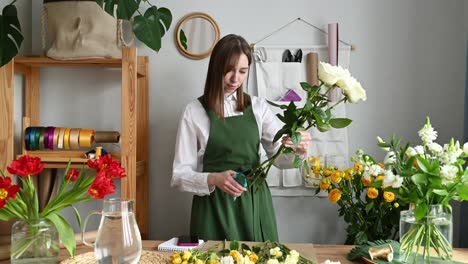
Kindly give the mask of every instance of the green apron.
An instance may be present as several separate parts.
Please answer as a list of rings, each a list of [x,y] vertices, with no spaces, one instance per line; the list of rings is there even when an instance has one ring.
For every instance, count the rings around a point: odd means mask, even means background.
[[[217,188],[210,195],[204,196],[193,195],[191,218],[191,235],[196,235],[205,240],[269,241],[278,241],[276,220],[270,191],[265,181],[257,191],[249,182],[248,190],[234,201],[233,197]],[[242,172],[255,167],[259,164],[259,153],[260,139],[256,121],[251,104],[244,111],[243,115],[228,117],[223,120],[219,119],[214,112],[206,108],[210,121],[210,133],[203,159],[203,172],[220,172],[231,170]]]

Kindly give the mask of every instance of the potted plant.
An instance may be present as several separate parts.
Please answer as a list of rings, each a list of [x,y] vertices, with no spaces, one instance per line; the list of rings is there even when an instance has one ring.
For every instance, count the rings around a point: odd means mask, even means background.
[[[104,0],[96,0],[96,3],[104,9],[108,13],[113,16],[116,8],[116,18],[129,21],[133,19],[133,32],[138,39],[151,49],[158,51],[161,49],[161,42],[162,38],[169,28],[172,21],[172,15],[170,10],[164,7],[159,8],[153,5],[147,0],[128,0],[124,1]],[[21,26],[17,14],[17,10],[15,4],[16,0],[13,0],[10,4],[4,7],[0,16],[0,67],[8,63],[18,52],[24,38],[21,32]],[[138,10],[143,2],[150,6],[142,13]]]

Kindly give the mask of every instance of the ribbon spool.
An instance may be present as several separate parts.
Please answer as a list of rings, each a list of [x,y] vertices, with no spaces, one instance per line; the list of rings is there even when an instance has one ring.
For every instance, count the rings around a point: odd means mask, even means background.
[[[120,139],[120,133],[116,131],[96,131],[94,137],[94,141],[97,143],[118,143]]]
[[[374,248],[370,247],[368,251],[370,258],[371,256],[371,260],[377,259],[381,260],[385,260],[389,262],[391,262],[393,259],[393,249],[391,245],[389,243],[388,245],[384,247]]]
[[[90,147],[94,141],[94,135],[95,131],[92,129],[70,128],[64,128],[48,126],[46,127],[26,127],[24,134],[24,143],[26,150],[50,150],[65,149],[67,150],[80,149],[80,147]],[[117,143],[119,139],[118,132],[111,132],[113,133],[117,133]],[[112,138],[116,138],[115,134]]]

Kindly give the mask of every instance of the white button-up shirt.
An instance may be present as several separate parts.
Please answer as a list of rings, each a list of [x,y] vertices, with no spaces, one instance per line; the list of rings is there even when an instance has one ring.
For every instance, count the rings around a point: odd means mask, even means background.
[[[188,192],[199,195],[207,195],[214,191],[214,187],[209,188],[207,181],[208,173],[203,172],[203,158],[208,140],[210,128],[210,121],[207,113],[199,100],[195,100],[187,105],[180,121],[176,139],[175,154],[173,165],[173,174],[171,182],[171,186],[176,187],[182,191]],[[274,136],[282,126],[280,120],[272,113],[266,100],[262,98],[251,96],[252,108],[257,124],[262,146],[268,157],[274,155],[280,146],[280,140],[272,144]],[[229,96],[225,96],[224,105],[224,113],[225,117],[243,115],[243,112],[236,111],[237,97],[235,93]],[[276,161],[275,166],[282,168],[292,168],[294,155],[282,155]]]

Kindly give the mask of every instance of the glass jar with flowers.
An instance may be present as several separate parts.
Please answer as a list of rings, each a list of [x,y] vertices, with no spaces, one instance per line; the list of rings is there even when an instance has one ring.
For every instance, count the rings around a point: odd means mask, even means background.
[[[468,169],[464,168],[464,158],[468,157],[468,142],[461,148],[459,142],[453,139],[447,144],[441,145],[435,142],[437,138],[437,133],[432,126],[428,117],[423,127],[418,133],[422,141],[422,145],[412,146],[408,144],[400,147],[400,139],[393,137],[389,143],[385,142],[379,138],[379,146],[387,151],[387,155],[392,161],[392,165],[394,172],[403,178],[403,183],[397,194],[398,198],[401,202],[410,204],[408,211],[402,211],[400,219],[400,255],[403,262],[414,263],[450,263],[452,256],[452,209],[449,203],[452,200],[468,200]]]
[[[324,62],[320,62],[318,70],[318,76],[319,82],[316,86],[305,82],[300,83],[302,88],[308,94],[303,107],[299,107],[292,101],[287,105],[280,105],[270,102],[269,103],[274,106],[283,109],[283,114],[277,114],[277,116],[285,125],[274,135],[273,142],[277,141],[285,135],[289,136],[292,142],[297,146],[301,141],[301,131],[305,131],[312,127],[316,127],[320,132],[325,132],[333,128],[344,128],[350,124],[352,120],[345,118],[335,117],[332,112],[339,104],[349,102],[354,104],[367,99],[366,92],[358,81],[352,76],[348,70],[338,66],[334,66]],[[293,148],[282,145],[275,154],[263,162],[245,177],[253,182],[251,183],[260,185],[266,178],[271,167],[281,154],[294,154],[294,167],[309,170],[306,160],[296,154]],[[340,100],[334,102],[329,99],[329,94],[337,90],[339,90],[343,96]]]
[[[88,167],[96,171],[92,173],[85,169],[78,170],[70,169],[70,162],[65,171],[63,179],[56,196],[49,201],[41,212],[39,208],[38,195],[33,180],[44,168],[45,164],[41,162],[40,158],[25,155],[13,161],[7,169],[10,174],[18,176],[21,186],[13,184],[12,179],[1,172],[0,181],[0,221],[18,220],[12,227],[11,263],[26,263],[30,262],[53,263],[58,263],[59,239],[73,257],[75,253],[76,243],[73,228],[60,213],[65,207],[73,207],[79,225],[81,225],[81,218],[74,204],[94,199],[101,199],[110,194],[114,193],[116,187],[113,180],[125,177],[125,171],[118,162],[114,160],[108,155],[104,156],[99,159],[88,161]]]
[[[315,177],[319,181],[314,181],[318,187],[315,194],[325,190],[328,194],[328,199],[330,203],[336,203],[339,207],[339,215],[344,217],[345,221],[348,225],[346,229],[347,233],[345,244],[362,244],[368,241],[372,241],[390,239],[395,239],[398,234],[398,225],[400,208],[395,195],[400,187],[402,182],[400,177],[393,175],[392,171],[385,168],[385,164],[376,162],[372,156],[366,154],[361,150],[356,151],[357,157],[350,158],[354,162],[354,166],[350,168],[340,168],[335,165],[321,165],[319,157],[309,157],[308,162],[313,175],[308,174],[304,177],[309,181]]]

